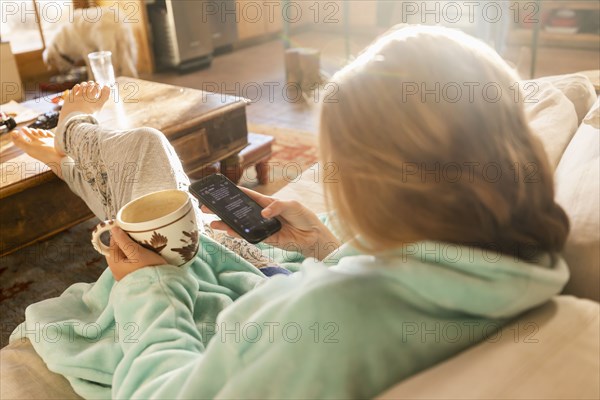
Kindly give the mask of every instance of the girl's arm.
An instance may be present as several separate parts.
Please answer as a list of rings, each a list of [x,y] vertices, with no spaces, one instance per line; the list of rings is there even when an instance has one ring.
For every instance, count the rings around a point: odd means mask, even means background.
[[[140,246],[136,252],[130,252],[135,243],[121,230],[114,228],[112,246],[119,246],[109,253],[108,264],[118,282],[110,293],[117,328],[122,332],[119,336],[123,357],[113,375],[112,396],[116,398],[213,398],[221,395],[225,397],[279,397],[290,392],[303,398],[315,388],[302,385],[292,388],[289,383],[298,381],[294,374],[298,360],[304,359],[308,348],[321,356],[304,361],[307,368],[308,381],[315,381],[324,374],[318,365],[327,354],[323,342],[314,343],[312,335],[308,334],[315,323],[314,310],[324,310],[323,299],[316,296],[287,296],[297,284],[296,279],[271,280],[249,293],[238,304],[237,311],[231,310],[226,318],[232,319],[226,329],[225,338],[213,337],[208,348],[204,348],[203,332],[196,324],[194,315],[202,315],[205,309],[194,310],[195,306],[211,307],[201,301],[201,282],[185,269],[166,265],[147,267],[159,261],[156,254]],[[240,342],[240,323],[243,327],[288,326],[300,326],[305,333],[299,338],[299,342],[282,340],[281,333],[271,341],[270,334],[263,332],[259,342],[249,341]],[[244,323],[238,310],[255,309],[268,300],[276,308],[269,307],[274,314],[266,317],[264,321],[253,319]],[[254,362],[247,361],[250,353],[258,357]],[[208,268],[210,261],[196,258]],[[240,354],[241,348],[245,349],[246,357]]]
[[[184,270],[171,266],[162,266],[154,268],[142,268],[128,275],[116,285],[111,295],[111,301],[114,305],[116,325],[121,331],[119,337],[124,356],[114,373],[112,398],[150,398],[163,397],[176,398],[191,375],[190,371],[199,360],[204,350],[200,334],[194,322],[192,312],[194,299],[198,291],[198,283]],[[135,332],[134,336],[125,334]]]
[[[194,318],[207,310],[194,308],[209,306],[197,298],[203,294],[197,279],[185,269],[169,266],[138,269],[116,284],[111,295],[116,323],[120,330],[128,332],[137,331],[137,335],[126,337],[120,334],[123,357],[113,375],[112,398],[299,398],[350,397],[350,392],[367,398],[372,394],[347,383],[347,377],[355,373],[355,362],[347,361],[361,354],[353,337],[361,337],[361,330],[342,323],[337,314],[339,302],[330,300],[326,288],[308,293],[298,287],[297,279],[288,277],[270,280],[241,298],[217,319],[216,327],[209,332],[197,326]],[[216,332],[205,349],[202,334],[210,334]],[[293,295],[297,290],[303,292],[303,296]],[[262,327],[262,333],[257,335],[256,327]]]

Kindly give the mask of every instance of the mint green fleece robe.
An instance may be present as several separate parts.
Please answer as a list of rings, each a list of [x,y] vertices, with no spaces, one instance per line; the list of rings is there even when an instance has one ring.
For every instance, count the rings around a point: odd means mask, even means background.
[[[493,252],[436,242],[423,242],[380,256],[361,255],[346,244],[323,263],[310,258],[299,264],[287,264],[299,271],[289,276],[280,275],[269,279],[248,263],[203,235],[200,250],[193,264],[187,268],[165,266],[142,268],[116,283],[108,269],[95,284],[74,284],[59,297],[29,306],[24,323],[14,331],[11,341],[27,336],[50,369],[67,377],[77,393],[88,398],[359,398],[374,397],[403,379],[437,363],[482,340],[497,340],[500,335],[511,335],[500,328],[509,319],[559,293],[569,276],[564,260],[545,257],[536,265]],[[297,254],[281,253],[289,261],[299,260]]]

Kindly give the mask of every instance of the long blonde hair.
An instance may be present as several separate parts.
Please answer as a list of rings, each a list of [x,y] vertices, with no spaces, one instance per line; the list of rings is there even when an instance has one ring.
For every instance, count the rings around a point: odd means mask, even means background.
[[[322,105],[320,127],[321,158],[326,163],[332,163],[338,170],[335,182],[324,185],[329,205],[337,211],[342,227],[347,234],[360,237],[364,250],[375,253],[422,240],[432,240],[483,247],[527,259],[535,252],[557,252],[562,249],[569,230],[567,215],[555,202],[551,169],[541,144],[532,134],[525,118],[518,76],[499,55],[480,41],[458,31],[437,27],[414,26],[392,30],[380,38],[332,79],[337,88],[334,101]]]

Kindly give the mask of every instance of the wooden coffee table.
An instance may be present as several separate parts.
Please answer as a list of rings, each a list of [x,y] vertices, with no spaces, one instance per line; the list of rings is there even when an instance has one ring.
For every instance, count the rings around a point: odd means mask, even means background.
[[[187,174],[199,173],[205,167],[222,160],[235,160],[237,155],[248,143],[248,135],[245,109],[248,102],[241,98],[135,79],[122,77],[117,79],[119,94],[117,103],[109,102],[97,117],[102,125],[114,129],[125,129],[146,126],[158,129],[166,135],[181,159]],[[25,154],[12,144],[9,135],[3,134],[0,138],[0,222],[2,226],[0,237],[0,255],[6,254],[55,234],[91,217],[92,213],[82,200],[70,191],[67,185],[41,163]],[[26,106],[42,113],[55,108],[48,98],[25,102]]]

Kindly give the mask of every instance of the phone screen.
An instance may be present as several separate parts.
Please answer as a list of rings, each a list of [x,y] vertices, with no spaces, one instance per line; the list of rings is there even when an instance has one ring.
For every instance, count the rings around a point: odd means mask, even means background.
[[[218,216],[237,233],[246,240],[252,243],[257,243],[265,239],[281,229],[281,223],[276,219],[262,217],[261,212],[263,208],[243,192],[232,182],[224,176],[220,174],[213,174],[196,182],[191,185],[190,190],[200,201]]]

